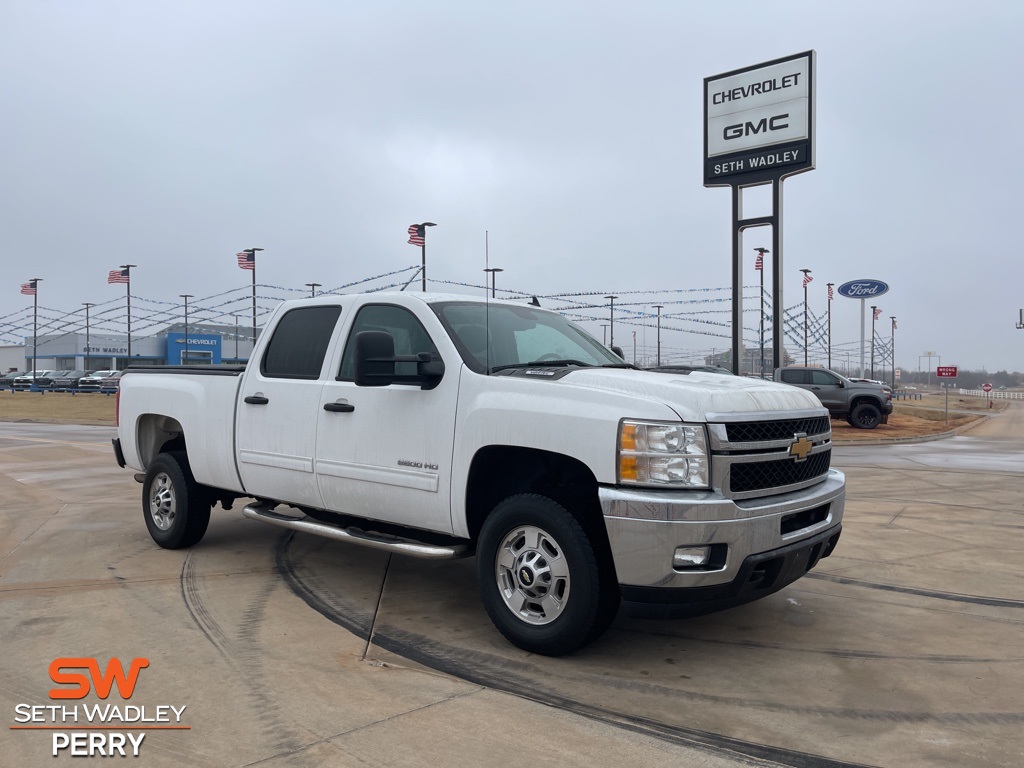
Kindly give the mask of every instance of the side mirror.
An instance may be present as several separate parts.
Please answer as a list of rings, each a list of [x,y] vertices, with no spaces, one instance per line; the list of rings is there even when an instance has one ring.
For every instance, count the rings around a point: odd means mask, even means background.
[[[387,386],[395,380],[394,347],[393,337],[385,331],[363,331],[356,334],[354,341],[355,360],[354,365],[354,378],[356,386]]]
[[[622,359],[625,360],[624,352],[621,347],[617,346],[610,346],[610,350]]]
[[[354,381],[357,386],[386,386],[394,383],[419,384],[422,389],[432,389],[440,383],[444,373],[444,365],[442,359],[432,360],[428,353],[419,353],[415,355],[394,355],[394,337],[385,331],[363,331],[356,334],[354,341]],[[396,372],[396,363],[416,363],[416,373],[412,375],[401,375]]]

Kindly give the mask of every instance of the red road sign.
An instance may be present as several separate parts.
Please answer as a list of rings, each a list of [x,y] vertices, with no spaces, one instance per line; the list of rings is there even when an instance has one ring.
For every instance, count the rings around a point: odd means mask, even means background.
[[[983,391],[987,393],[992,391],[993,387],[991,383],[984,383],[981,387]]]
[[[957,378],[958,366],[938,366],[936,370],[936,375],[940,378]]]

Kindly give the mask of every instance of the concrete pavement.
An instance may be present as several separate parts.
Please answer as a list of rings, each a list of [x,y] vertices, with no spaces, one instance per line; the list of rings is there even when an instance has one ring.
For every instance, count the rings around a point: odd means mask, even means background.
[[[179,729],[146,729],[137,763],[144,765],[476,765],[498,761],[550,765],[1018,766],[1024,762],[1024,598],[1020,586],[1024,563],[1024,405],[1016,404],[1001,417],[952,439],[915,445],[837,447],[834,463],[849,473],[849,500],[840,547],[808,577],[762,601],[712,616],[669,622],[618,621],[602,641],[566,659],[536,657],[508,645],[492,627],[478,601],[472,562],[430,563],[296,535],[216,510],[206,539],[190,551],[161,551],[148,538],[140,510],[141,487],[112,462],[108,429],[0,423],[0,712],[5,717],[0,765],[52,765],[52,729],[16,730],[21,705],[51,705],[49,664],[59,657],[148,658],[130,701],[111,695],[117,705],[184,707]],[[92,692],[77,705],[105,703]]]

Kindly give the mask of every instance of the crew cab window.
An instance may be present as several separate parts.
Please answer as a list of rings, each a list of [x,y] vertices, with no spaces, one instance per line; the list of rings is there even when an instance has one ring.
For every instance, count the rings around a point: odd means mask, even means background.
[[[341,311],[340,306],[320,306],[291,309],[282,317],[276,326],[260,364],[260,372],[265,378],[277,378],[317,379],[320,375],[333,332]]]
[[[838,380],[833,376],[824,371],[812,371],[812,384],[822,386],[835,386],[838,384]]]
[[[396,355],[415,355],[421,353],[429,353],[432,359],[439,359],[439,353],[428,334],[414,314],[404,308],[391,305],[367,305],[362,308],[356,316],[349,334],[339,373],[338,380],[354,380],[355,359],[354,350],[354,338],[357,333],[370,330],[389,332],[393,338]],[[415,376],[417,372],[417,363],[413,362],[396,363],[395,373],[399,376]]]

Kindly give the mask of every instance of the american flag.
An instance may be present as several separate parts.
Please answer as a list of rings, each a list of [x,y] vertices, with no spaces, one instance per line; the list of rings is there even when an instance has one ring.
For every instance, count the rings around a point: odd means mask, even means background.
[[[805,273],[803,280],[803,285],[806,286],[813,280],[813,277],[809,274]]]
[[[882,315],[883,311],[881,308],[876,308],[874,311],[874,319],[876,320]]]
[[[118,269],[116,270],[112,270],[108,273],[107,284],[124,283],[130,283],[130,269]]]
[[[755,263],[755,270],[759,271],[763,271],[763,254],[759,253],[756,258]]]
[[[895,330],[897,329],[897,322],[895,318],[892,318],[892,329]]]
[[[30,295],[34,296],[37,295],[37,289],[36,282],[37,281],[33,280],[29,282],[21,285],[20,293],[24,295]]]
[[[828,287],[828,300],[830,301],[834,299],[833,288],[830,284]]]
[[[244,270],[255,270],[255,253],[248,251],[243,251],[236,254],[237,258],[238,267]]]
[[[408,227],[409,238],[408,243],[419,246],[425,246],[425,226],[418,224],[413,224]]]

